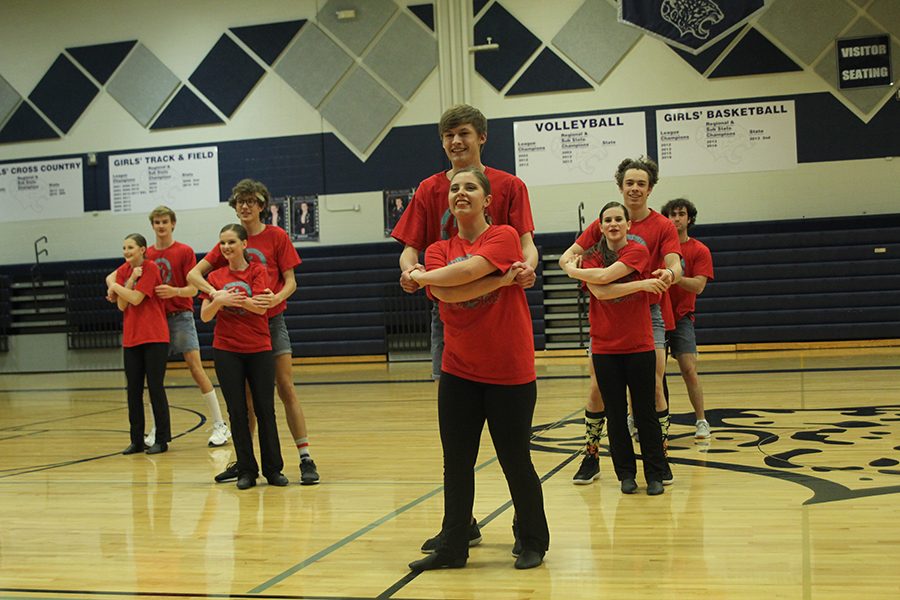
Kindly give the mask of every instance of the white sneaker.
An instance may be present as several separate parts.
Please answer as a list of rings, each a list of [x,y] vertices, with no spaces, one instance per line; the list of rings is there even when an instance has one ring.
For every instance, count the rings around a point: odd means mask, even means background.
[[[709,439],[711,435],[709,422],[704,419],[696,420],[696,426],[695,439]]]
[[[155,443],[156,428],[157,427],[153,426],[148,434],[144,438],[144,442],[146,446],[150,447],[154,445]]]
[[[231,434],[228,427],[223,420],[214,424],[213,429],[208,441],[209,446],[217,447],[226,444]]]
[[[638,431],[635,425],[633,416],[630,413],[627,417],[627,424],[628,432],[631,437],[635,442],[639,442],[639,436]]]

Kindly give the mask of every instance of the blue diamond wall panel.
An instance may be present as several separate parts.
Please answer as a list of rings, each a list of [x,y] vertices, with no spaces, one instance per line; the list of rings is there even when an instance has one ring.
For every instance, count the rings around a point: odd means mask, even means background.
[[[97,94],[98,89],[74,64],[66,55],[60,54],[29,96],[34,105],[40,110],[63,132],[67,133]]]
[[[59,138],[59,136],[27,102],[23,102],[8,121],[0,132],[0,143],[19,142]]]
[[[592,89],[592,85],[565,63],[561,58],[548,48],[544,48],[538,56],[507,92],[507,95],[514,95],[535,94],[569,90]]]
[[[425,4],[411,5],[407,7],[412,13],[424,23],[427,27],[433,31],[435,31],[434,11],[434,5],[429,3],[430,4]]]
[[[798,65],[755,29],[751,28],[746,34],[725,57],[709,76],[711,78],[754,75],[761,74],[801,71],[802,67]]]
[[[217,42],[190,77],[189,81],[225,115],[230,118],[264,73],[263,68],[226,35],[222,35]]]
[[[212,110],[186,86],[182,86],[150,128],[154,130],[162,129],[206,125],[223,123],[222,119]]]
[[[137,42],[135,40],[79,47],[67,48],[66,50],[82,67],[102,85],[106,83],[109,78],[122,62]]]
[[[491,37],[493,42],[499,44],[500,50],[479,52],[475,56],[475,68],[496,90],[501,90],[512,78],[541,45],[540,40],[498,3],[494,3],[478,21],[475,26],[475,45],[488,44],[487,38]]]
[[[741,30],[737,30],[726,36],[712,46],[696,55],[679,48],[672,46],[669,47],[684,60],[694,68],[699,74],[704,74],[719,57],[726,48],[737,37]]]
[[[306,22],[306,20],[292,21],[231,28],[230,31],[234,34],[255,53],[271,67],[279,56]]]

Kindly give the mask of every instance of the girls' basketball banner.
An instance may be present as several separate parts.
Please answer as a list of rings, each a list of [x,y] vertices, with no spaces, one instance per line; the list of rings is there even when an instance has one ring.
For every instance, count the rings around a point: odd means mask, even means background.
[[[618,0],[618,20],[622,23],[634,26],[655,37],[659,38],[673,46],[697,55],[742,25],[752,16],[764,8],[766,0]]]
[[[0,164],[0,222],[69,218],[82,216],[84,211],[83,174],[83,159],[78,158],[30,162]]]

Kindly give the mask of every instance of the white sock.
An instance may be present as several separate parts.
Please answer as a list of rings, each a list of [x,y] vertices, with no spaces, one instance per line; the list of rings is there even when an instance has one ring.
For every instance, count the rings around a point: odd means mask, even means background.
[[[210,417],[214,425],[215,424],[223,421],[223,419],[215,389],[201,395],[206,402],[207,406],[210,413]]]

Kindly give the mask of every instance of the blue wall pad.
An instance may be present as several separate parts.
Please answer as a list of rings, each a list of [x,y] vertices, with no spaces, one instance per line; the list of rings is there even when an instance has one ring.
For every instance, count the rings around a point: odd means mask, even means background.
[[[66,50],[82,67],[103,86],[112,74],[125,58],[137,42],[135,40],[88,46],[68,48]]]
[[[402,12],[390,25],[366,56],[364,61],[367,66],[405,100],[409,100],[413,94],[437,65],[437,43],[434,37],[411,17]]]
[[[0,75],[0,127],[12,113],[21,100],[21,95]]]
[[[318,24],[329,31],[357,55],[361,55],[365,49],[396,11],[398,7],[393,0],[329,0],[317,15]],[[355,17],[346,19],[337,19],[338,11],[351,11],[355,11]]]
[[[263,75],[265,70],[230,38],[223,34],[188,80],[217,107],[227,118],[231,116]]]
[[[306,22],[305,18],[301,20],[232,28],[229,30],[234,34],[266,63],[271,66]]]
[[[60,54],[29,96],[34,105],[39,109],[64,133],[68,132],[96,95],[99,90],[64,54]]]
[[[18,142],[59,138],[57,134],[27,102],[23,102],[8,121],[0,132],[0,143]]]
[[[224,121],[186,86],[182,86],[170,102],[151,126],[153,130],[213,124],[219,124]]]
[[[318,107],[322,101],[353,63],[353,59],[324,33],[317,25],[310,23],[302,29],[296,39],[275,67],[276,73],[313,107]]]
[[[616,9],[605,0],[586,0],[554,37],[552,43],[565,56],[596,82],[601,83],[643,35],[634,28],[618,23]]]
[[[336,88],[333,94],[321,105],[320,114],[329,121],[342,136],[360,152],[365,152],[378,136],[386,129],[403,105],[361,67],[356,67]]]
[[[475,54],[475,68],[495,89],[501,90],[529,58],[541,46],[541,41],[498,3],[494,3],[475,25],[475,45],[486,44],[488,35],[492,38],[492,42],[500,44],[500,49],[496,51],[486,51]]]
[[[508,91],[506,95],[516,95],[531,94],[580,89],[592,89],[592,85],[579,75],[549,48],[544,48],[538,56]]]
[[[678,55],[695,69],[699,74],[705,74],[709,68],[719,57],[725,49],[737,36],[742,30],[739,29],[726,36],[710,47],[697,55],[692,54],[686,51],[672,46],[668,46]]]
[[[181,82],[149,49],[139,43],[112,78],[106,88],[107,92],[145,128]]]
[[[487,4],[488,0],[472,0],[473,16],[477,16],[484,6]]]
[[[427,26],[433,31],[435,31],[434,12],[434,5],[429,3],[429,4],[410,5],[407,8]]]
[[[799,71],[803,69],[780,50],[770,41],[755,29],[751,28],[746,34],[725,57],[709,76],[711,78],[752,75],[770,73],[777,73]]]

